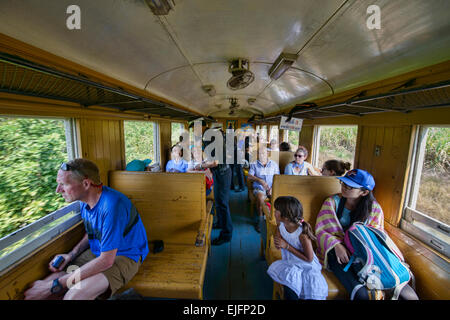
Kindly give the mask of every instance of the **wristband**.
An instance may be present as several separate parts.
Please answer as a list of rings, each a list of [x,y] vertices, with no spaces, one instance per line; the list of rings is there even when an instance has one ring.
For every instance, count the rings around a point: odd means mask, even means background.
[[[287,250],[288,250],[290,246],[289,245],[288,243],[286,249]]]

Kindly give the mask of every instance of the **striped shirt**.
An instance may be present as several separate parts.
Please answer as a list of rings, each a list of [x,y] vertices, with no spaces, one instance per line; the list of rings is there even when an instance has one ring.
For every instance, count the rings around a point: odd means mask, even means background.
[[[344,244],[344,231],[337,217],[336,211],[337,209],[332,195],[325,200],[317,217],[315,229],[315,233],[317,237],[317,255],[324,268],[327,268],[327,255],[330,250],[340,243]],[[372,209],[366,222],[367,225],[383,230],[384,222],[384,218],[382,209],[378,202],[374,200],[372,207]]]

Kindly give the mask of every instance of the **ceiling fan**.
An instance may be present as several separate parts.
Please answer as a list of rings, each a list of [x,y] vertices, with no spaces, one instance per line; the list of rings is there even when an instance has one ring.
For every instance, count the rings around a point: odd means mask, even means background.
[[[249,60],[241,58],[231,60],[228,70],[233,76],[227,81],[227,87],[232,90],[237,90],[242,89],[246,87],[254,81],[254,75],[249,69]]]

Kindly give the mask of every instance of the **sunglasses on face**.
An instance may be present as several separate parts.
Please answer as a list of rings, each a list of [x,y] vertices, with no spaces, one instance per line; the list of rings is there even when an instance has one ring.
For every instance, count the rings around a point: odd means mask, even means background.
[[[64,163],[61,164],[60,169],[64,171],[69,171],[73,169],[73,167],[68,164],[64,162]]]
[[[296,157],[301,158],[302,158],[306,155],[298,154],[295,154],[294,157],[298,158]]]
[[[361,189],[360,188],[354,187],[352,187],[346,184],[342,181],[340,179],[340,184],[344,187],[349,190],[357,189]]]

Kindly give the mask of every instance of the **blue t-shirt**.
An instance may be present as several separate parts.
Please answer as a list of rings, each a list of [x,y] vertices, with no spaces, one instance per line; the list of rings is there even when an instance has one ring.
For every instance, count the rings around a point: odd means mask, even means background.
[[[186,172],[187,172],[188,167],[188,163],[186,160],[182,159],[180,159],[177,164],[174,160],[169,160],[166,166],[166,172],[173,172],[173,170],[176,170],[183,173]]]
[[[86,203],[81,202],[81,213],[89,239],[89,243],[92,253],[98,257],[103,252],[117,249],[117,255],[125,256],[137,262],[142,258],[141,263],[145,259],[149,251],[146,231],[139,215],[135,207],[129,199],[122,193],[106,186],[102,186],[102,193],[98,202],[91,210]],[[132,225],[127,234],[125,236],[126,227]],[[134,226],[131,222],[135,222]]]
[[[351,211],[344,206],[341,217],[339,220],[340,223],[343,228],[344,229],[345,229],[350,226],[351,219],[350,215]],[[338,195],[334,195],[335,204],[336,208],[336,214],[339,206],[339,203],[341,199]]]

